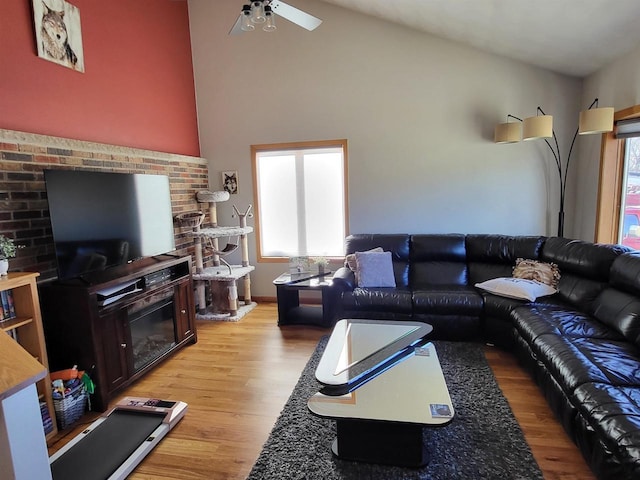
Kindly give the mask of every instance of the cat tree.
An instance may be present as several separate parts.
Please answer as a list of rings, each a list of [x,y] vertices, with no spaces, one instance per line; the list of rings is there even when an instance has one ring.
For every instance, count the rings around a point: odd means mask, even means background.
[[[229,200],[229,193],[225,191],[210,192],[201,191],[196,194],[197,202],[208,204],[211,227],[200,228],[205,215],[200,212],[182,215],[177,218],[183,226],[192,227],[191,235],[194,239],[195,253],[195,272],[192,276],[196,284],[196,298],[199,308],[196,314],[196,319],[235,321],[239,320],[257,305],[251,301],[250,272],[256,268],[249,264],[247,235],[253,232],[253,227],[247,226],[247,218],[252,217],[251,205],[242,213],[233,205],[233,217],[239,217],[239,227],[217,226],[217,203]],[[241,265],[231,265],[224,260],[225,257],[239,248],[241,252]],[[208,249],[212,255],[212,266],[204,267],[204,253]],[[244,295],[242,302],[238,301],[238,289],[237,282],[242,279]],[[211,302],[207,304],[205,287],[209,283]],[[227,243],[221,249],[219,239],[227,238]]]

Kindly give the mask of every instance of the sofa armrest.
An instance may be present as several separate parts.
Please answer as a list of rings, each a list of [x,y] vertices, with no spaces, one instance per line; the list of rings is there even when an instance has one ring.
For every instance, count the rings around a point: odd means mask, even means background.
[[[341,291],[351,291],[355,289],[356,285],[355,275],[354,272],[347,267],[341,267],[333,274],[333,285]]]

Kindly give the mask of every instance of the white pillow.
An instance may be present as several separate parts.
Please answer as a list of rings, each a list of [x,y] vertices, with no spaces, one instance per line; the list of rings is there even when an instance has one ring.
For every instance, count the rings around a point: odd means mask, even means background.
[[[498,278],[475,284],[476,287],[493,294],[505,297],[533,301],[540,297],[554,294],[558,291],[551,286],[533,280],[509,277]]]
[[[352,271],[356,272],[357,270],[356,257],[355,253],[350,254],[346,255],[345,260],[345,266],[348,266]],[[383,248],[381,247],[376,247],[372,249],[367,251],[368,252],[383,252]]]
[[[355,252],[357,266],[356,275],[357,287],[396,287],[391,252]]]

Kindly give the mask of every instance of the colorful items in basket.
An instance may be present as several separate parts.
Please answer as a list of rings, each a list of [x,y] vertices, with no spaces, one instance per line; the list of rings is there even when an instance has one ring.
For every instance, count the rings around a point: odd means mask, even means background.
[[[76,387],[81,383],[81,380],[76,378],[76,379],[64,381],[59,379],[52,381],[53,392],[52,393],[54,399],[62,399],[67,395]]]
[[[95,385],[86,372],[78,369],[76,364],[73,368],[57,371],[50,374],[53,389],[52,394],[54,399],[62,399],[81,383],[84,385],[86,392],[90,394],[94,393]]]

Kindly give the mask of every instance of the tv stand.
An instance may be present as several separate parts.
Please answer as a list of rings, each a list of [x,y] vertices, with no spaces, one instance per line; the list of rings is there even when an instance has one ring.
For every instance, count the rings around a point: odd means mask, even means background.
[[[147,257],[132,263],[93,273],[84,278],[60,282],[56,281],[41,285],[41,299],[45,333],[51,370],[62,370],[77,364],[80,370],[86,370],[96,385],[91,401],[94,410],[105,411],[115,394],[141,377],[180,348],[197,341],[190,256],[173,258],[166,255],[164,259]]]
[[[153,258],[160,261],[163,260],[159,257],[163,256],[166,256],[174,258],[180,258],[180,256],[176,254],[170,253],[166,253],[159,256],[158,255],[151,257]]]

